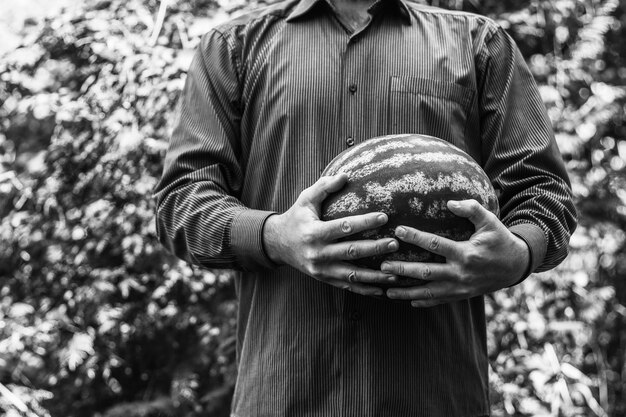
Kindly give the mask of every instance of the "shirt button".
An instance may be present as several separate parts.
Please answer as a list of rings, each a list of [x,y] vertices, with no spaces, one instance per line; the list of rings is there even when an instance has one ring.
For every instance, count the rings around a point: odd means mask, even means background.
[[[353,146],[355,142],[353,138],[352,137],[348,137],[346,140],[346,144],[349,146]]]
[[[357,89],[357,85],[353,83],[353,84],[350,85],[349,88],[350,93],[354,94],[355,92],[356,94]]]
[[[356,310],[353,310],[350,314],[349,316],[352,321],[356,321],[360,320],[362,316],[360,312]]]

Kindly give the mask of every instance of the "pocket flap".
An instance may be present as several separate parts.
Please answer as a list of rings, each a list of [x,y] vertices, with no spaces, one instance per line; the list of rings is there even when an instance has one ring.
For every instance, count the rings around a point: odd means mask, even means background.
[[[455,101],[461,104],[465,107],[469,105],[473,97],[474,90],[468,88],[455,83],[446,82],[437,80],[414,77],[400,76],[391,76],[391,92],[414,94],[421,94],[449,100]]]

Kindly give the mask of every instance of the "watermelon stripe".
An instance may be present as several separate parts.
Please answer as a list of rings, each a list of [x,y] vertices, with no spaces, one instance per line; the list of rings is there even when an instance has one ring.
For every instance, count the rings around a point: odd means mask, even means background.
[[[334,203],[328,206],[326,212],[326,216],[333,217],[341,213],[345,214],[354,212],[360,210],[367,209],[367,203],[354,192],[344,194]]]
[[[455,165],[453,164],[464,165],[474,170],[478,173],[483,172],[475,162],[464,157],[462,155],[439,152],[424,152],[426,153],[414,154],[405,153],[399,154],[393,154],[389,157],[372,163],[365,164],[362,168],[351,170],[347,167],[345,169],[339,168],[338,172],[348,174],[349,178],[362,178],[369,175],[392,168],[398,168],[404,165],[410,164],[429,163],[445,164],[452,169],[462,169],[458,167],[451,168]],[[372,159],[376,157],[375,152]],[[461,168],[464,170],[467,168]]]
[[[448,154],[452,153],[461,155],[467,158],[472,159],[466,153],[454,146],[446,142],[439,139],[423,135],[410,135],[390,135],[370,139],[342,153],[329,163],[326,171],[327,175],[334,175],[343,172],[347,172],[352,169],[361,165],[365,165],[371,162],[375,156],[390,151],[394,151],[400,149],[409,149],[417,147],[440,148]],[[393,137],[394,141],[390,141]]]
[[[391,213],[396,212],[393,208],[393,201],[398,199],[402,195],[427,195],[443,190],[448,189],[454,192],[469,191],[479,197],[479,202],[485,206],[494,199],[494,195],[493,190],[489,183],[483,182],[468,178],[460,174],[456,173],[449,175],[440,175],[436,178],[430,178],[420,172],[405,175],[398,179],[392,179],[383,184],[376,182],[368,182],[365,186],[365,192],[368,196],[368,201],[373,200],[377,201]]]

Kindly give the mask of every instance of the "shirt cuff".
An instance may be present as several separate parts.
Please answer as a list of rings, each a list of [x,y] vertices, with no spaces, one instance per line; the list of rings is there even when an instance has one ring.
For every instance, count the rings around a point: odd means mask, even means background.
[[[529,223],[521,223],[509,227],[509,230],[524,241],[527,245],[529,249],[529,267],[521,279],[516,284],[520,283],[538,268],[542,263],[545,257],[547,250],[547,243],[545,235],[543,231],[539,226]]]
[[[230,245],[241,268],[248,271],[273,268],[277,266],[270,260],[265,251],[263,243],[263,229],[266,219],[276,212],[248,209],[240,212],[233,219],[230,232]]]

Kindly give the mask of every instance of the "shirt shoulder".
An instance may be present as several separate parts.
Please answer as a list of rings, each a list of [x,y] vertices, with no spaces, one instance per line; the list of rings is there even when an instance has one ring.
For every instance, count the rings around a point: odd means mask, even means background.
[[[279,2],[253,9],[246,10],[246,12],[235,15],[225,22],[221,23],[213,28],[213,30],[223,34],[236,30],[240,30],[257,26],[262,26],[279,21],[284,21],[289,15],[292,10],[300,0],[285,0]]]
[[[250,56],[262,49],[260,45],[265,43],[281,30],[294,7],[298,4],[299,0],[286,0],[254,9],[247,10],[243,13],[235,14],[227,20],[214,26],[203,35],[200,47],[204,48],[213,41],[226,47],[240,74],[244,69],[244,64]]]
[[[426,20],[445,27],[454,28],[464,27],[471,33],[483,41],[487,40],[493,36],[496,32],[503,30],[499,23],[486,16],[468,12],[455,10],[450,10],[422,4],[407,0],[405,3],[413,16],[419,20]]]

